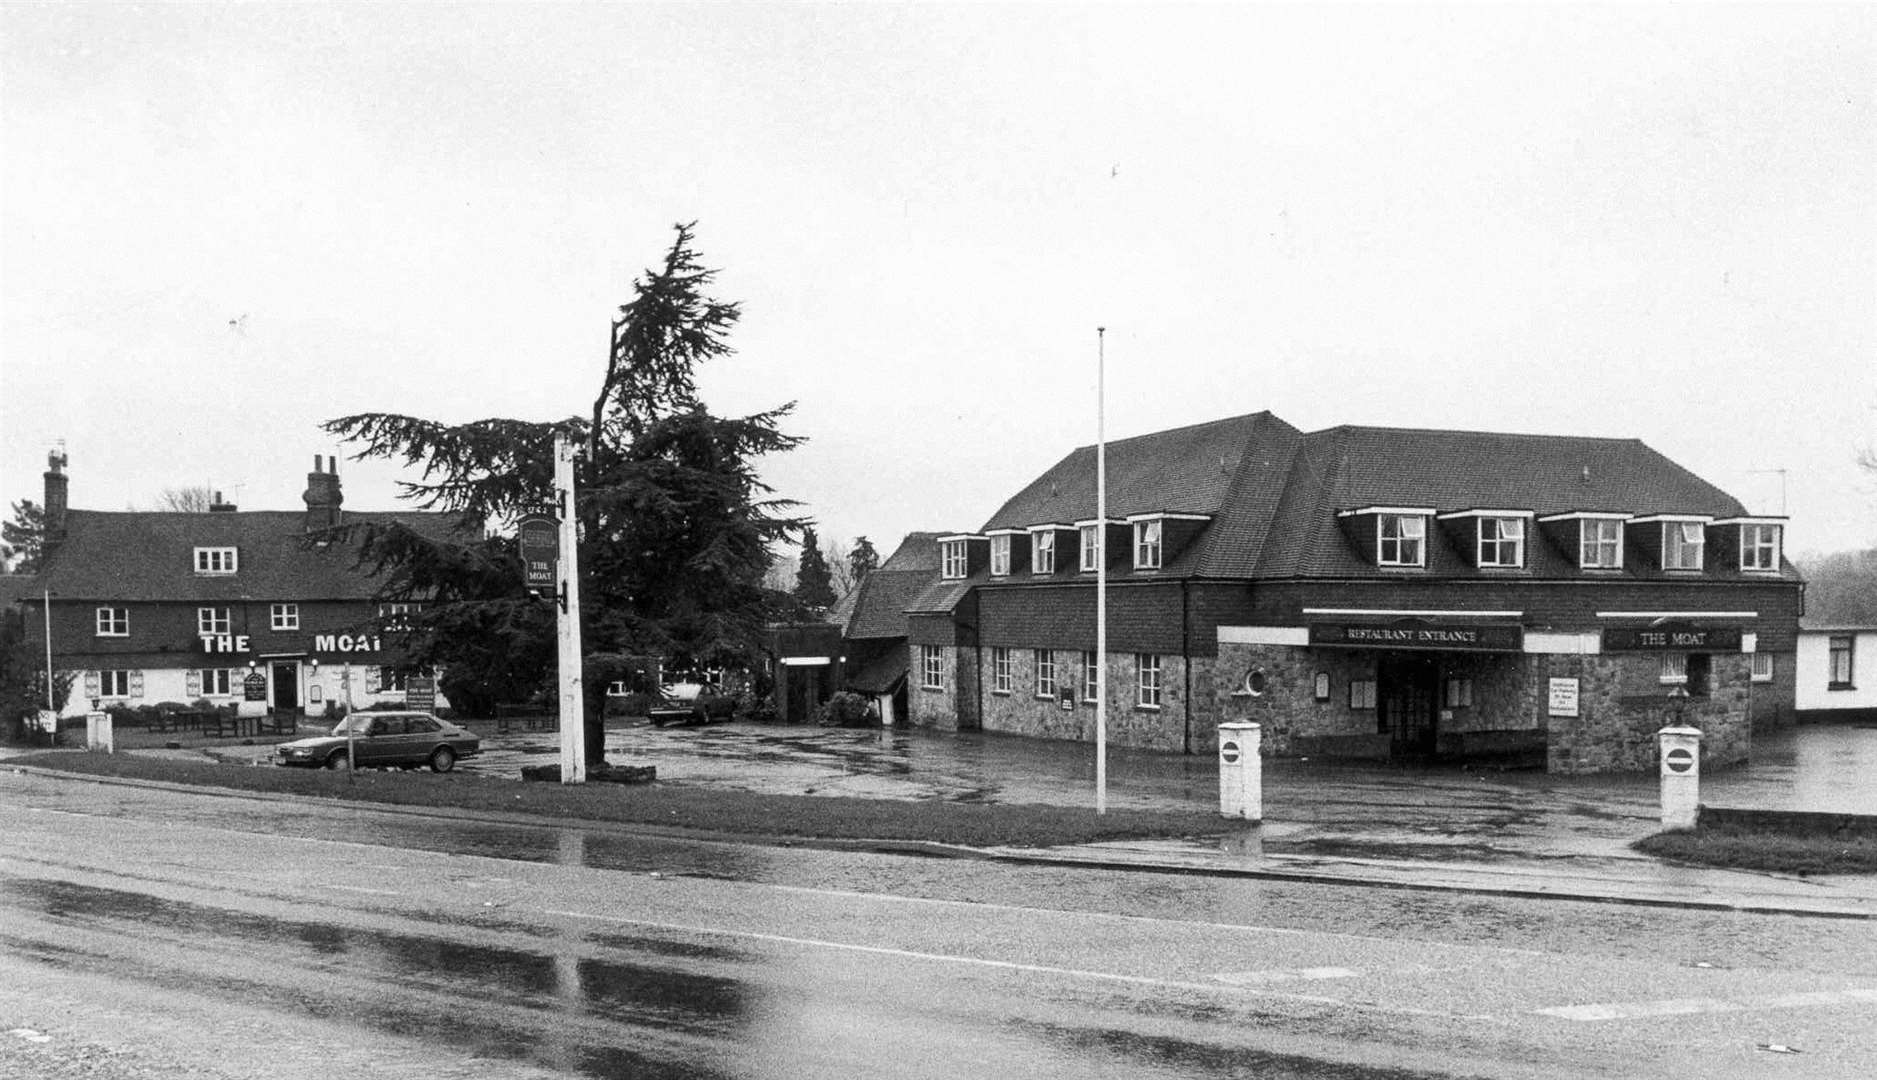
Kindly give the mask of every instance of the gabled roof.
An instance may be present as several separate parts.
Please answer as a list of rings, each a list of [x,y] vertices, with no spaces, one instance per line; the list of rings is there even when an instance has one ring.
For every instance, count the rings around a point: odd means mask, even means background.
[[[51,589],[56,599],[133,601],[364,600],[372,598],[380,581],[356,565],[356,548],[346,543],[313,548],[305,544],[304,511],[162,512],[108,512],[73,510],[67,513],[65,538],[49,555],[37,586]],[[455,515],[420,512],[347,513],[347,524],[397,522],[437,539],[450,537]],[[238,552],[237,573],[226,576],[197,575],[194,570],[195,547],[235,547]]]
[[[9,574],[0,574],[0,613],[14,606],[20,599],[39,592],[38,579],[32,575]]]
[[[914,605],[922,592],[936,581],[939,570],[937,532],[916,532],[908,535],[883,565],[868,574],[836,609],[845,608],[845,636],[850,639],[905,638],[908,632],[906,611]]]

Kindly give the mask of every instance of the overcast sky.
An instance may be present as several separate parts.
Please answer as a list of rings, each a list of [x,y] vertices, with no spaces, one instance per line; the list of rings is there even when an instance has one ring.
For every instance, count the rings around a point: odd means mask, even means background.
[[[1767,514],[1787,509],[1792,553],[1877,545],[1877,480],[1853,464],[1877,432],[1877,6],[1358,6],[982,5],[5,5],[0,25],[0,499],[39,498],[47,447],[64,440],[76,508],[153,507],[164,488],[209,485],[250,509],[297,509],[314,453],[346,452],[318,424],[353,411],[398,411],[454,422],[492,416],[549,419],[587,411],[603,371],[610,316],[684,220],[726,298],[744,302],[735,355],[702,373],[707,403],[725,415],[799,402],[787,428],[811,440],[764,471],[841,543],[866,533],[885,554],[909,529],[975,529],[1013,492],[1096,431],[1097,325],[1105,325],[1111,439],[1266,409],[1307,430],[1358,424],[1639,438]],[[348,509],[390,509],[396,469],[342,464]]]

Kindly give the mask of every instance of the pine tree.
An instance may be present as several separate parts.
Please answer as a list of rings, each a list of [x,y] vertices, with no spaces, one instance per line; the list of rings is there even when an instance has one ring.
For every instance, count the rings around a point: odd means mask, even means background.
[[[879,567],[879,555],[866,535],[857,537],[853,548],[847,557],[849,570],[853,583],[856,587],[865,580],[866,576]]]
[[[382,598],[425,601],[403,640],[407,665],[445,667],[444,693],[484,707],[548,684],[556,659],[554,605],[525,593],[513,527],[518,518],[552,504],[554,437],[563,434],[584,448],[576,467],[588,761],[603,767],[603,706],[607,683],[631,677],[652,656],[677,670],[748,667],[760,646],[764,624],[788,599],[762,587],[772,544],[796,535],[804,524],[755,475],[757,457],[790,449],[801,440],[779,430],[792,405],[735,419],[712,416],[695,394],[696,366],[731,353],[726,334],[740,316],[739,307],[705,295],[716,271],[704,268],[692,246],[692,225],[682,224],[660,268],[645,270],[613,324],[608,364],[589,416],[545,422],[493,418],[455,426],[386,412],[354,415],[327,422],[326,430],[364,445],[354,458],[391,458],[422,467],[422,480],[402,483],[405,494],[425,508],[455,512],[462,531],[457,540],[439,540],[397,523],[354,527],[368,567],[388,575]],[[499,530],[483,540],[485,523]]]
[[[802,551],[793,595],[802,604],[814,610],[825,610],[833,605],[837,599],[834,594],[831,574],[826,560],[819,547],[818,537],[812,526],[803,530]]]

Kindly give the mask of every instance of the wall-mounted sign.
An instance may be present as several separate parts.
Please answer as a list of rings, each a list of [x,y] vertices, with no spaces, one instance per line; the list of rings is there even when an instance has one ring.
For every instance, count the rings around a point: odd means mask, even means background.
[[[382,650],[381,638],[372,635],[322,634],[314,638],[314,651],[332,653],[377,652]]]
[[[1580,683],[1577,678],[1554,678],[1548,680],[1548,714],[1553,717],[1567,717],[1574,718],[1579,716],[1579,705]]]
[[[243,681],[244,700],[251,702],[263,702],[267,700],[268,681],[266,676],[257,671],[249,674]]]
[[[557,562],[559,555],[559,524],[552,517],[532,516],[522,520],[518,526],[518,547],[524,569],[524,583],[526,588],[553,591],[557,585]]]
[[[1365,648],[1518,652],[1523,648],[1523,627],[1515,624],[1454,623],[1408,619],[1384,624],[1311,623],[1309,627],[1309,645],[1316,646],[1359,647]]]
[[[198,636],[203,653],[244,653],[250,650],[250,639],[248,635],[214,634],[204,634]]]
[[[1602,631],[1602,649],[1607,652],[1624,651],[1736,651],[1742,646],[1742,627],[1698,627],[1688,624],[1671,623],[1631,628],[1608,627]]]

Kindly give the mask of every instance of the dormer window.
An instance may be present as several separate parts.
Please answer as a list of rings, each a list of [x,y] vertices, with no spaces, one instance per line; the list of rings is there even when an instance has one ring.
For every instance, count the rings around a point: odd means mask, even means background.
[[[1702,569],[1705,543],[1705,525],[1699,521],[1664,521],[1662,525],[1663,533],[1663,556],[1662,569],[1667,570],[1697,571]]]
[[[1582,519],[1579,523],[1580,569],[1620,569],[1623,564],[1623,523],[1621,519],[1605,518],[1601,519]]]
[[[941,555],[941,575],[942,579],[959,580],[967,576],[968,559],[965,539],[959,538],[942,541],[940,545]]]
[[[990,536],[990,572],[992,576],[1008,576],[1011,568],[1011,537],[1007,532]]]
[[[1524,519],[1517,517],[1479,518],[1478,527],[1478,566],[1513,568],[1524,566]]]
[[[1055,573],[1056,535],[1055,530],[1041,530],[1030,533],[1032,573],[1041,575]]]
[[[1080,558],[1080,570],[1084,572],[1094,572],[1101,568],[1102,529],[1098,522],[1078,526]]]
[[[1136,569],[1159,569],[1162,564],[1163,537],[1162,522],[1156,519],[1134,522],[1134,565]]]
[[[194,568],[197,575],[231,575],[237,572],[237,549],[233,547],[195,547],[194,552]]]
[[[1376,561],[1381,566],[1418,567],[1426,565],[1426,518],[1417,514],[1383,513],[1378,515]]]
[[[1780,569],[1782,530],[1781,525],[1769,523],[1746,523],[1741,526],[1739,557],[1742,571],[1776,572]]]

